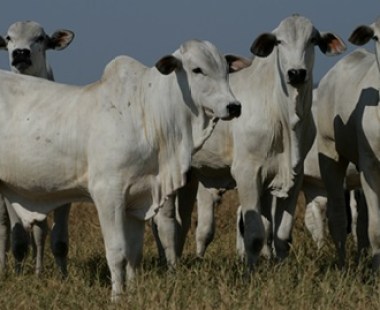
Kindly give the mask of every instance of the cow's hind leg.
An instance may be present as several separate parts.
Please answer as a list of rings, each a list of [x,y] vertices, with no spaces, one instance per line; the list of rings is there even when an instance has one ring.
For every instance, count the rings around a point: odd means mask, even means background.
[[[32,237],[33,251],[33,257],[34,257],[36,261],[36,265],[35,270],[36,275],[40,275],[43,270],[44,266],[43,265],[44,251],[46,238],[48,230],[47,218],[45,220],[34,223],[32,228],[32,232],[33,238]]]
[[[212,241],[214,237],[215,231],[215,223],[214,210],[216,202],[214,200],[214,196],[211,190],[206,189],[202,184],[199,185],[197,196],[197,205],[198,221],[196,231],[196,239],[197,257],[203,257],[208,246]]]
[[[127,283],[131,283],[135,277],[141,264],[142,259],[143,255],[143,249],[144,229],[145,225],[144,221],[135,218],[131,216],[127,215],[127,219],[125,229],[126,243],[127,269]]]
[[[374,270],[380,270],[380,187],[380,172],[377,170],[372,168],[371,170],[361,174],[361,182],[365,196],[368,208],[368,230],[369,240],[371,245],[372,251],[372,266]]]
[[[9,246],[10,232],[10,226],[8,214],[4,198],[0,195],[0,272],[4,272],[6,268],[6,254],[8,250]]]
[[[15,259],[15,270],[16,274],[20,274],[22,271],[23,262],[27,255],[30,241],[29,233],[25,229],[20,219],[17,215],[12,205],[5,199],[10,222],[11,238],[11,247],[13,255]]]
[[[52,226],[51,237],[51,246],[52,252],[54,256],[56,264],[63,277],[67,277],[67,259],[69,242],[68,233],[69,214],[70,210],[70,204],[65,204],[54,211],[54,221]]]
[[[156,231],[154,231],[156,240],[159,250],[160,258],[163,259],[163,254],[164,256],[169,268],[174,269],[176,264],[177,259],[175,246],[176,242],[176,218],[175,201],[175,197],[176,196],[172,195],[165,201],[164,205],[160,208],[158,213],[154,218],[154,222],[153,224]]]
[[[342,269],[345,265],[345,259],[346,251],[345,247],[347,235],[347,228],[348,224],[346,203],[344,191],[344,181],[348,164],[348,162],[344,160],[337,161],[320,153],[319,158],[322,179],[326,187],[327,195],[327,214],[329,231],[334,242],[338,256],[338,267]]]

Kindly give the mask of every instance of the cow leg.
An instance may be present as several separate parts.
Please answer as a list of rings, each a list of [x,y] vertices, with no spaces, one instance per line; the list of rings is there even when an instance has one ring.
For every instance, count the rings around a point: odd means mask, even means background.
[[[379,190],[380,182],[380,172],[375,169],[373,171],[365,172],[360,174],[361,178],[361,182],[365,197],[368,207],[368,230],[369,240],[371,245],[372,251],[372,266],[374,270],[378,270],[380,267],[380,196],[380,188]]]
[[[301,172],[295,177],[294,184],[289,191],[287,198],[280,198],[272,197],[276,200],[274,216],[274,248],[277,258],[281,260],[285,259],[289,253],[291,241],[291,235],[293,227],[295,210],[296,208],[298,197],[303,180],[303,172]]]
[[[35,271],[36,275],[40,275],[40,274],[43,270],[43,262],[44,254],[45,242],[47,234],[48,228],[47,219],[44,220],[39,222],[34,223],[32,229],[33,239],[32,237],[33,253],[33,257],[35,258],[36,262],[36,267]]]
[[[151,219],[150,224],[151,222],[152,233],[155,240],[158,252],[159,262],[160,265],[167,265],[167,262],[165,254],[165,250],[161,240],[160,239],[158,229],[158,225],[156,222],[156,216],[155,216]]]
[[[262,219],[261,212],[260,199],[261,185],[258,178],[260,174],[260,169],[251,164],[246,162],[242,164],[239,162],[233,165],[231,171],[235,179],[237,184],[242,213],[242,216],[244,224],[244,245],[246,253],[246,260],[248,271],[253,271],[255,264],[256,264],[265,241],[265,228]]]
[[[245,258],[244,238],[244,223],[242,213],[242,208],[240,205],[237,210],[236,232],[236,249],[238,258],[243,262]]]
[[[119,193],[123,193],[122,189],[118,189],[118,185],[109,184],[106,186],[101,182],[92,186],[90,191],[98,212],[99,219],[105,246],[107,262],[111,274],[112,290],[111,301],[118,301],[123,292],[125,283],[126,259],[126,255],[127,249],[125,231],[127,223],[126,222],[126,215],[125,196]],[[122,184],[121,182],[115,184]]]
[[[308,182],[304,180],[302,188],[305,198],[305,202],[306,206],[305,208],[304,223],[306,228],[310,233],[314,241],[317,245],[318,250],[322,248],[325,241],[326,223],[326,218],[327,200],[325,188]]]
[[[127,219],[125,229],[126,243],[127,269],[127,279],[128,283],[132,282],[136,275],[139,267],[140,267],[143,255],[143,249],[144,231],[145,225],[144,221],[135,218],[127,215]]]
[[[54,255],[56,264],[61,272],[62,276],[67,277],[67,266],[68,242],[68,230],[70,207],[72,206],[69,204],[65,204],[54,211],[54,219],[51,232],[51,247],[53,255]]]
[[[238,257],[243,262],[245,258],[244,237],[244,222],[243,222],[241,206],[239,206],[237,212],[236,238],[236,249]],[[265,231],[265,236],[263,246],[261,251],[261,255],[269,260],[272,256],[272,248],[271,244],[272,236],[271,228],[272,226],[271,221],[269,216],[263,214],[261,217],[262,219]]]
[[[175,199],[175,195],[171,195],[165,202],[164,205],[160,208],[158,214],[154,217],[154,221],[156,228],[156,233],[155,237],[159,240],[159,246],[162,248],[158,251],[161,252],[161,256],[163,251],[169,268],[174,269],[176,264],[177,259],[175,247],[176,235],[176,222]]]
[[[368,250],[370,246],[370,243],[368,233],[368,208],[364,194],[360,188],[355,191],[355,197],[357,204],[357,214],[358,212],[357,219],[356,231],[357,239],[357,262],[359,263],[361,256],[368,254]]]
[[[205,252],[207,247],[212,241],[214,237],[215,229],[215,223],[214,210],[215,206],[213,193],[209,190],[205,188],[201,183],[198,188],[197,199],[197,211],[198,221],[196,231],[196,241],[197,257],[204,257]]]
[[[320,249],[323,247],[325,240],[325,229],[326,219],[327,199],[326,197],[318,196],[306,205],[304,222],[306,227],[311,234],[314,241],[317,245],[317,248]]]
[[[5,200],[10,221],[11,237],[11,246],[13,255],[15,259],[15,270],[18,275],[22,272],[22,265],[25,258],[27,254],[29,245],[29,233],[25,229],[20,219],[16,213],[12,205],[6,200]]]
[[[192,213],[194,208],[199,182],[197,177],[194,173],[190,173],[188,177],[188,181],[185,186],[179,189],[177,194],[176,209],[176,214],[177,224],[176,231],[177,235],[176,242],[176,255],[181,258],[184,247],[188,231],[190,230],[192,217]]]
[[[9,245],[10,230],[9,223],[9,219],[5,201],[1,195],[0,197],[0,273],[5,271],[6,267],[6,252],[8,251]]]
[[[346,255],[345,247],[347,235],[347,227],[348,223],[347,218],[347,211],[344,190],[344,181],[348,164],[348,161],[336,161],[320,153],[319,159],[321,174],[324,183],[326,187],[327,195],[327,214],[329,230],[336,248],[338,256],[338,267],[343,268],[345,264],[345,253]]]

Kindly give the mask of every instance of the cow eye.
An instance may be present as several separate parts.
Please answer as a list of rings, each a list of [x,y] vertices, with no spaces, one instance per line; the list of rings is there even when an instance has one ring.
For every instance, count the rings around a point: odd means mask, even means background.
[[[9,36],[10,35],[6,36],[5,40],[6,38],[6,41],[10,42],[8,41],[11,41],[11,37]]]
[[[194,68],[192,71],[193,73],[198,74],[204,74],[201,68],[197,67],[198,68]]]
[[[378,36],[374,35],[376,36],[373,36],[373,40],[376,41],[377,41],[379,40]]]

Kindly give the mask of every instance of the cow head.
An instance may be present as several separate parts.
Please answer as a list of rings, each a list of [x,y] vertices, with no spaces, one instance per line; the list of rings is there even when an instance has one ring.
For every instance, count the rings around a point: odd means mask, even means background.
[[[283,20],[275,30],[271,33],[265,33],[260,35],[253,43],[251,47],[251,52],[255,55],[261,57],[266,57],[276,50],[278,65],[284,81],[292,86],[297,87],[301,86],[306,82],[310,80],[314,62],[314,46],[318,45],[321,51],[326,54],[333,55],[338,54],[344,51],[346,47],[342,40],[334,34],[330,33],[320,33],[309,20],[304,17],[297,15],[293,15]]]
[[[380,44],[379,40],[380,34],[380,18],[378,18],[375,22],[368,26],[367,25],[363,25],[356,28],[350,36],[349,41],[354,44],[357,45],[361,46],[367,43],[372,39],[376,42],[376,49],[377,61],[380,71]]]
[[[208,116],[224,119],[229,119],[240,116],[241,106],[232,93],[229,86],[228,79],[228,72],[240,70],[251,63],[238,56],[222,56],[216,48],[210,42],[204,41],[192,40],[185,43],[172,55],[166,56],[160,59],[156,64],[156,68],[163,74],[167,75],[173,72],[177,74],[179,84],[182,90],[183,96],[186,102],[190,102],[203,109]]]
[[[10,26],[5,37],[0,37],[0,48],[8,51],[11,70],[17,73],[32,75],[34,76],[47,77],[47,68],[45,51],[49,49],[60,50],[68,46],[74,38],[74,33],[68,30],[58,30],[50,36],[47,35],[44,30],[38,23],[31,21],[24,22],[16,22]]]

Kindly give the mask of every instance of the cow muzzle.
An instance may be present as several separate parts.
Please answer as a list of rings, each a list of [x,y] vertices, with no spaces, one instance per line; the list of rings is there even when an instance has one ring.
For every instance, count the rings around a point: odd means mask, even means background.
[[[241,104],[238,102],[232,102],[227,105],[227,110],[229,115],[228,119],[236,118],[240,116],[241,114]]]
[[[32,65],[31,58],[31,53],[29,49],[15,49],[12,53],[12,63],[11,65],[21,71],[24,70]]]
[[[307,70],[305,69],[291,69],[287,71],[288,77],[288,81],[291,85],[296,87],[297,86],[304,84],[306,81],[307,74]]]

